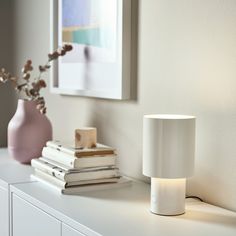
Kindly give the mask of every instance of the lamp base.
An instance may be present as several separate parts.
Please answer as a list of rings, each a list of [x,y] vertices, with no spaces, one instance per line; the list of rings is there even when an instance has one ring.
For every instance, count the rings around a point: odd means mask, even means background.
[[[185,212],[185,195],[186,183],[186,179],[169,179],[151,178],[151,207],[150,209],[152,213],[156,214],[169,216],[173,215],[177,215],[184,214]]]

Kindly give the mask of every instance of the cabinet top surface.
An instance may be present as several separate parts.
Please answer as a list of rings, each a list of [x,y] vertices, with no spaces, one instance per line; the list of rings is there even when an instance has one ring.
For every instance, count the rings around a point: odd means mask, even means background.
[[[173,235],[180,236],[209,235],[220,236],[224,235],[231,236],[236,236],[236,213],[214,206],[194,200],[188,199],[186,205],[186,214],[172,217],[157,216],[149,212],[150,192],[150,187],[148,184],[132,182],[132,185],[123,188],[85,193],[75,196],[62,195],[55,190],[44,184],[39,182],[34,182],[30,179],[30,175],[33,171],[33,167],[26,165],[22,165],[10,158],[6,149],[0,149],[0,183],[12,184],[11,189],[15,194],[74,228],[87,235],[122,236],[129,235],[141,236],[146,235],[151,236],[162,235],[166,236]]]
[[[191,199],[186,200],[186,213],[179,216],[168,217],[155,215],[149,212],[149,204],[150,186],[146,184],[138,183],[133,182],[131,186],[124,187],[124,188],[84,193],[79,196],[73,196],[61,195],[55,190],[42,183],[35,182],[27,184],[18,184],[12,187],[12,191],[17,195],[28,201],[74,228],[87,235],[122,236],[129,235],[142,236],[146,235],[151,236],[163,235],[164,236],[174,235],[179,236],[209,235],[220,236],[224,235],[231,236],[236,236],[236,213],[214,206]]]
[[[14,160],[10,157],[9,158],[8,152],[6,148],[1,148],[0,151],[0,184],[7,186],[9,184],[19,183],[24,182],[28,182],[33,180],[30,180],[30,176],[33,172],[33,168],[29,165],[23,165]]]

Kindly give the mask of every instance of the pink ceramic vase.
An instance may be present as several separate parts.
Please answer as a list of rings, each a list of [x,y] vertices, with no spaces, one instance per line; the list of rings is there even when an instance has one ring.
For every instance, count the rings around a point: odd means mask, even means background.
[[[19,99],[17,109],[15,114],[11,120],[8,125],[8,149],[10,156],[11,156],[18,161],[25,164],[30,162],[33,158],[37,158],[41,156],[42,150],[48,140],[52,140],[52,126],[46,115],[41,114],[39,110],[36,107],[36,101],[30,101]]]

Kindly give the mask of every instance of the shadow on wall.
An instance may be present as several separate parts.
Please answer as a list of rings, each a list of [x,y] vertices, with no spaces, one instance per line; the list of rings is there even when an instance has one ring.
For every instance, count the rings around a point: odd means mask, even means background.
[[[130,158],[130,162],[135,162],[136,166],[132,169],[136,171],[136,173],[131,173],[125,169],[122,171],[127,172],[126,175],[131,175],[135,176],[140,175],[141,171],[141,159],[136,159],[137,156],[140,151],[140,146],[137,147],[137,143],[133,141],[132,134],[126,132],[128,130],[121,125],[124,121],[122,118],[122,114],[117,114],[117,109],[121,108],[122,104],[134,104],[138,103],[138,55],[139,57],[138,48],[138,41],[139,43],[138,35],[139,23],[138,19],[139,11],[139,1],[135,0],[132,0],[132,27],[131,38],[132,42],[131,47],[131,79],[130,84],[131,88],[130,93],[130,100],[116,100],[94,99],[90,99],[90,112],[88,120],[86,125],[91,126],[97,127],[98,131],[98,141],[105,144],[112,146],[116,148],[118,152],[120,157],[124,157],[127,155],[126,150],[130,150],[130,145],[134,147],[133,151],[129,155],[135,158],[135,161]],[[121,169],[126,162],[126,158],[118,158],[118,164]],[[133,129],[130,127],[131,133]],[[118,122],[120,118],[122,121]]]
[[[139,21],[138,22],[139,16],[138,18],[139,10],[139,1],[135,0],[132,0],[132,16],[131,23],[132,27],[131,36],[131,76],[130,88],[131,86],[130,96],[131,100],[136,101],[138,100],[138,45],[139,41],[138,37]]]
[[[130,103],[138,103],[138,45],[139,41],[138,37],[139,33],[138,34],[139,24],[139,1],[135,0],[132,0],[132,17],[131,21],[132,23],[131,42],[132,40],[131,47],[131,75],[130,88],[131,86],[130,93],[130,100],[117,100],[95,99],[91,98],[91,107],[90,109],[92,113],[91,118],[92,119],[88,121],[88,125],[92,125],[98,128],[98,140],[101,142],[105,142],[109,139],[106,135],[106,129],[109,124],[109,120],[112,120],[112,111],[108,108],[111,106],[106,106],[105,104],[115,103],[119,104],[124,102],[125,104]]]
[[[14,115],[15,107],[15,92],[12,88],[10,84],[7,85],[3,84],[5,85],[0,84],[0,147],[6,147],[7,145],[7,129],[8,123],[13,115]]]
[[[0,42],[0,68],[5,67],[8,71],[12,71],[13,60],[12,47],[13,49],[12,40],[13,32],[11,31],[12,27],[12,20],[10,16],[11,10],[11,1],[5,0],[0,0],[0,29],[1,33]],[[13,115],[15,110],[15,92],[13,88],[12,88],[10,84],[0,84],[0,147],[3,147],[7,145],[7,126],[9,121]]]

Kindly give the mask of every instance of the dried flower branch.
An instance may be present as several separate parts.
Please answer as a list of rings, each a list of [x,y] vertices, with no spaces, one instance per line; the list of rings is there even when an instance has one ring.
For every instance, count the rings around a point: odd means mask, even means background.
[[[68,52],[72,50],[73,48],[71,45],[67,44],[63,45],[63,46],[52,53],[48,54],[48,58],[47,62],[43,65],[39,65],[38,70],[40,71],[39,72],[38,76],[33,79],[31,79],[31,73],[33,70],[32,61],[27,59],[26,63],[22,69],[22,78],[20,79],[17,77],[13,76],[7,71],[3,67],[0,71],[0,83],[2,83],[11,82],[16,91],[25,95],[28,100],[35,101],[37,102],[37,109],[39,109],[42,114],[46,113],[45,101],[43,97],[40,94],[41,89],[46,87],[47,86],[45,81],[42,77],[43,73],[47,72],[51,67],[50,63],[54,60],[56,60],[60,57],[64,56]]]

